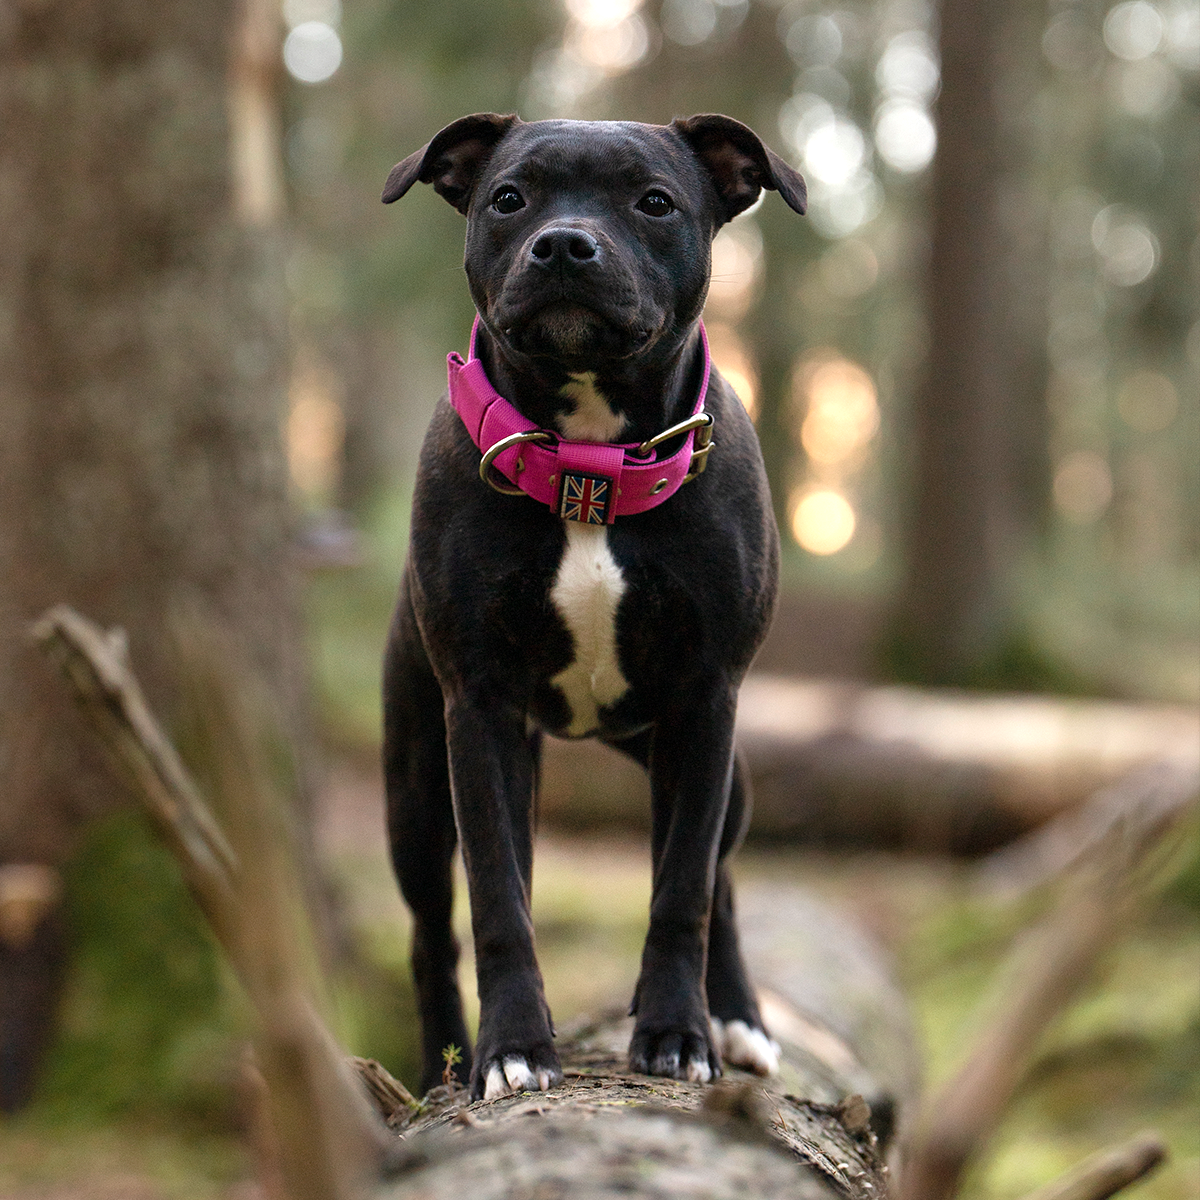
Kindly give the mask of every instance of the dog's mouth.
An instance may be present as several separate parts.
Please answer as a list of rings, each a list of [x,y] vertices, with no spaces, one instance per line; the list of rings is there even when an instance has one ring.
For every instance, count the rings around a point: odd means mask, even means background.
[[[547,304],[518,319],[500,323],[504,335],[514,350],[532,357],[549,357],[570,363],[629,357],[643,348],[652,340],[653,332],[618,322],[591,308],[572,300],[558,300]]]

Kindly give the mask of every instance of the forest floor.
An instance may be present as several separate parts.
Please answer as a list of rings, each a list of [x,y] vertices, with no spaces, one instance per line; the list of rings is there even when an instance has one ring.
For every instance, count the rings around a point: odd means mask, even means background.
[[[1108,957],[1078,1004],[1053,1028],[992,1149],[968,1183],[972,1200],[1014,1200],[1092,1151],[1154,1127],[1172,1146],[1171,1163],[1130,1194],[1141,1200],[1198,1200],[1200,1191],[1200,931],[1195,897],[1176,884],[1148,909]],[[1030,913],[983,899],[973,886],[970,864],[880,855],[840,856],[780,848],[750,847],[742,851],[735,871],[744,890],[807,887],[851,910],[885,947],[912,1002],[931,1082],[943,1080],[971,1038],[979,1000],[989,991],[1006,950]],[[0,1200],[261,1200],[237,1120],[216,1123],[171,1111],[133,1111],[101,1118],[38,1106],[0,1127]],[[540,839],[533,887],[537,937],[549,1001],[559,1021],[628,997],[636,972],[649,894],[648,849],[638,837],[562,837],[549,832]],[[320,807],[318,837],[343,914],[362,958],[372,963],[371,987],[343,990],[338,1007],[342,1038],[355,1049],[389,1053],[372,1042],[381,1010],[403,1013],[404,998],[374,996],[370,988],[403,978],[407,922],[385,859],[378,781],[359,768],[334,770]],[[411,1054],[396,1049],[387,1065],[403,1073]],[[469,951],[465,903],[458,918]]]

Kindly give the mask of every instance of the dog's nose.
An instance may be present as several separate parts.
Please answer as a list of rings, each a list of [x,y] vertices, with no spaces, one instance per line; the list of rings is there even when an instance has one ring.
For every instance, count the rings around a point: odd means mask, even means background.
[[[576,265],[586,263],[597,258],[599,254],[599,244],[593,236],[585,231],[574,227],[558,227],[545,230],[535,239],[531,247],[532,258],[541,265]]]

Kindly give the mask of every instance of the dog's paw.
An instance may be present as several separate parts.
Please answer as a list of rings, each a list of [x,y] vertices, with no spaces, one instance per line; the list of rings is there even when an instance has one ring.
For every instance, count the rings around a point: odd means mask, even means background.
[[[690,1032],[681,1033],[667,1030],[656,1033],[636,1031],[630,1045],[629,1058],[630,1068],[637,1073],[662,1076],[683,1081],[706,1083],[721,1075],[719,1059],[708,1039]]]
[[[769,1037],[764,1030],[751,1026],[741,1019],[724,1022],[712,1017],[711,1022],[714,1041],[723,1060],[731,1065],[743,1068],[761,1076],[778,1074],[780,1055],[780,1045]]]
[[[546,1091],[562,1082],[563,1074],[557,1062],[530,1064],[526,1057],[518,1054],[510,1054],[499,1058],[494,1058],[482,1066],[481,1072],[482,1088],[482,1098],[490,1100],[520,1091]]]

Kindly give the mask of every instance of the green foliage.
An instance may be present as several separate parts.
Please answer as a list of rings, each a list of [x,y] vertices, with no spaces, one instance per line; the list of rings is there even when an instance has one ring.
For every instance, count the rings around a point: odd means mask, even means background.
[[[1116,942],[1073,1004],[1051,1025],[992,1145],[971,1173],[963,1195],[994,1200],[1015,1200],[1061,1174],[1090,1153],[1152,1127],[1164,1137],[1172,1151],[1170,1164],[1140,1187],[1145,1200],[1190,1200],[1200,1167],[1200,1139],[1194,1117],[1200,1102],[1200,994],[1195,983],[1200,934],[1194,914],[1175,901],[1190,867],[1185,867],[1158,903],[1153,903]],[[1036,923],[1054,894],[1033,895],[1015,905],[995,903],[953,881],[934,887],[922,883],[912,925],[897,953],[924,1040],[929,1086],[934,1090],[951,1075],[986,1026],[987,998],[1003,1004],[1003,967],[1022,930]]]
[[[445,1064],[442,1077],[443,1083],[448,1086],[458,1078],[454,1068],[463,1062],[462,1048],[452,1043],[443,1049],[442,1054]]]
[[[1018,626],[988,657],[970,662],[960,671],[951,664],[933,662],[918,650],[916,641],[899,629],[893,629],[879,648],[879,663],[886,676],[896,682],[928,685],[965,687],[987,691],[1019,691],[1095,697],[1111,693],[1111,689],[1055,653],[1053,649]]]
[[[79,1120],[106,1118],[128,1111],[173,1108],[222,1123],[228,1118],[234,1057],[233,1020],[225,995],[216,949],[172,859],[137,812],[123,811],[90,827],[66,874],[66,916],[71,939],[70,963],[56,1044],[52,1048],[37,1103],[45,1114]]]
[[[381,733],[381,680],[383,648],[403,566],[408,534],[411,480],[405,479],[380,492],[364,514],[362,531],[366,542],[366,561],[361,567],[314,576],[304,590],[312,677],[323,738],[328,746],[359,754],[376,755]]]
[[[421,1066],[416,1005],[407,961],[385,964],[372,958],[370,946],[362,943],[358,948],[354,962],[341,965],[333,985],[340,1037],[349,1051],[359,1056],[377,1060],[414,1092],[418,1094]]]
[[[1168,886],[1166,893],[1169,899],[1194,913],[1200,914],[1200,822],[1193,819],[1178,872]]]

